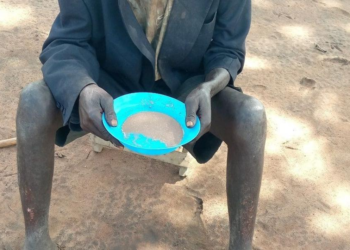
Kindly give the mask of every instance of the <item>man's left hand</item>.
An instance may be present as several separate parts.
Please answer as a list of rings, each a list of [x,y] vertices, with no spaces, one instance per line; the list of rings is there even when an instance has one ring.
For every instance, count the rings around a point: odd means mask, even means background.
[[[206,76],[205,81],[191,92],[186,99],[185,103],[186,105],[186,125],[190,128],[196,125],[196,114],[199,118],[201,123],[201,129],[199,134],[194,141],[198,140],[203,135],[210,130],[211,124],[211,98],[224,89],[228,84],[231,78],[229,73],[226,69],[222,68],[216,68],[209,72]]]
[[[186,108],[186,123],[187,127],[191,128],[195,126],[196,122],[196,114],[199,118],[201,123],[201,129],[199,134],[195,140],[197,140],[203,135],[210,130],[211,122],[211,92],[210,88],[203,85],[200,86],[193,90],[187,97],[185,102]]]

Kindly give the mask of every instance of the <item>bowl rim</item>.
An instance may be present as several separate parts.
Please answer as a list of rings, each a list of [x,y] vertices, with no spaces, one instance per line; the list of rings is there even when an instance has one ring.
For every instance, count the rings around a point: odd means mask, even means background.
[[[183,130],[185,136],[186,129],[187,130],[189,130],[196,129],[193,138],[191,137],[185,141],[183,140],[178,144],[176,146],[170,147],[165,146],[165,147],[150,148],[146,148],[131,144],[123,140],[124,138],[119,139],[111,133],[110,133],[109,128],[112,128],[111,127],[107,122],[105,117],[105,113],[103,113],[102,116],[103,125],[110,134],[119,141],[124,145],[139,149],[153,151],[159,150],[172,149],[174,150],[182,146],[187,144],[196,138],[200,132],[201,126],[200,120],[198,116],[196,116],[197,119],[195,127],[191,128],[185,127],[183,126],[177,121],[180,125]],[[181,105],[184,105],[184,109],[186,110],[185,103],[179,100],[169,96],[161,94],[150,92],[137,92],[133,93],[130,93],[120,96],[112,101],[114,106],[116,102],[120,102],[121,100],[131,96],[144,95],[159,96],[159,97],[168,99],[171,101],[176,102]],[[138,112],[132,114],[134,115],[143,112],[148,112],[146,111],[142,111]],[[118,125],[117,127],[113,127],[113,129],[115,129],[119,127]],[[164,114],[165,113],[159,112],[160,113]],[[154,111],[152,112],[156,112],[158,111]],[[127,117],[125,120],[126,121]]]

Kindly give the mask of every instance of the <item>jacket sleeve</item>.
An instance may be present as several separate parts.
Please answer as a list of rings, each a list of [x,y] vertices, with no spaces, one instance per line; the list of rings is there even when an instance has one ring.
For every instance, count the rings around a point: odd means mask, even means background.
[[[243,69],[245,57],[245,40],[249,32],[251,21],[251,0],[221,0],[218,9],[217,18],[212,42],[204,57],[204,61],[205,73],[207,74],[212,70],[216,68],[225,68],[231,74],[231,84],[234,82],[237,76]]]
[[[62,111],[64,122],[65,126],[69,119],[76,101],[82,89],[87,85],[97,82],[99,75],[99,65],[94,48],[89,43],[91,38],[92,28],[90,15],[86,6],[83,0],[59,0],[60,12],[53,25],[49,36],[43,46],[43,50],[40,56],[40,59],[43,65],[42,70],[44,79],[51,91],[56,101],[56,105]]]

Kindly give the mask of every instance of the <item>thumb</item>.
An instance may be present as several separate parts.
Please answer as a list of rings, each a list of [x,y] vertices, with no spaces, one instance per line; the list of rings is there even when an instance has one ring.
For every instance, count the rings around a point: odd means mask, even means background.
[[[113,99],[110,95],[109,97],[103,99],[101,103],[101,106],[102,108],[105,113],[105,117],[107,121],[107,123],[111,126],[116,127],[117,125],[117,121],[116,114],[114,110],[114,104]]]
[[[186,101],[186,126],[190,128],[194,127],[196,123],[196,114],[198,110],[198,103],[194,101]]]

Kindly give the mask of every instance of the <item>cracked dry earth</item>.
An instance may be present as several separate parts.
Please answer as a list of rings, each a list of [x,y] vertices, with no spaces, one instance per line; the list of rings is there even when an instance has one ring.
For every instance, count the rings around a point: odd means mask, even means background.
[[[268,137],[266,149],[266,160],[253,247],[258,250],[286,249],[325,250],[350,250],[350,158],[349,154],[350,116],[350,2],[346,0],[307,0],[301,1],[253,0],[253,24],[247,43],[248,54],[245,70],[236,83],[248,93],[260,99],[266,105],[268,121]],[[181,179],[178,175],[178,167],[158,162],[147,158],[113,150],[106,150],[99,154],[92,153],[87,136],[64,148],[57,148],[56,164],[50,216],[50,228],[53,239],[64,249],[119,249],[123,250],[168,249],[227,249],[228,237],[228,223],[225,193],[225,170],[226,146],[207,164],[195,167],[187,178]],[[26,84],[41,78],[38,56],[51,24],[58,11],[57,0],[1,0],[0,8],[0,139],[15,137],[15,115],[20,91]],[[16,174],[16,147],[0,149],[0,249],[8,250],[21,249],[24,234]]]

